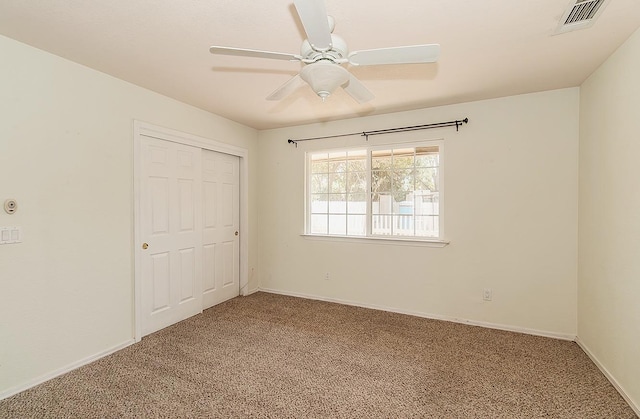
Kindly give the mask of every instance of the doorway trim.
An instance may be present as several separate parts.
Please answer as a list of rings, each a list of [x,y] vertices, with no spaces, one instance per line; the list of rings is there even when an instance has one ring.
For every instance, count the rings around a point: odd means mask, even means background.
[[[141,313],[142,301],[141,247],[142,243],[141,212],[140,203],[141,138],[148,137],[196,147],[239,157],[240,205],[239,209],[240,225],[240,257],[239,276],[240,296],[249,295],[248,284],[249,276],[248,253],[249,222],[248,205],[248,150],[243,148],[232,145],[140,121],[133,120],[133,173],[134,235],[133,241],[134,255],[134,338],[137,343],[142,337]]]

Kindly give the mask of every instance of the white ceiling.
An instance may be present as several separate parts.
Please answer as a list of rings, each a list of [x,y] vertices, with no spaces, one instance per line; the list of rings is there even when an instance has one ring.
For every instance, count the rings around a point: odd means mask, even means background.
[[[263,59],[212,55],[207,51],[211,44],[298,54],[304,32],[291,0],[250,1],[246,0],[64,0],[48,1],[2,0],[0,4],[0,33],[9,37],[165,95],[258,129],[263,129],[413,109],[580,85],[600,64],[640,26],[640,0],[611,0],[592,28],[551,36],[571,0],[384,0],[349,1],[326,0],[327,11],[336,21],[335,33],[345,39],[351,51],[357,50],[429,43],[440,43],[442,50],[438,64],[426,64],[355,67],[350,69],[377,98],[361,106],[340,89],[323,103],[306,85],[278,103],[265,100],[268,95],[300,70],[301,63]]]

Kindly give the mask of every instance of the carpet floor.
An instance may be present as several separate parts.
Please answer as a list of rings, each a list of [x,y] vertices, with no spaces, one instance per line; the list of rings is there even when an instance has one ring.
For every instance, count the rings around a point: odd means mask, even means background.
[[[126,418],[130,417],[315,418],[636,418],[633,411],[576,343],[355,307],[264,293],[259,293],[228,301],[191,318],[146,337],[139,343],[0,402],[0,418]]]

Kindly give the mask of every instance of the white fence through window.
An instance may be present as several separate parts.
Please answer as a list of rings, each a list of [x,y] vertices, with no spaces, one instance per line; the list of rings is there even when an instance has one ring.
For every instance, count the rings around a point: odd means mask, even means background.
[[[439,237],[439,227],[438,202],[437,197],[429,202],[420,201],[419,212],[414,214],[413,202],[392,203],[391,207],[392,213],[380,213],[380,202],[372,202],[371,230],[370,235],[386,236]],[[367,236],[366,202],[342,201],[315,201],[311,203],[312,234],[352,235]]]

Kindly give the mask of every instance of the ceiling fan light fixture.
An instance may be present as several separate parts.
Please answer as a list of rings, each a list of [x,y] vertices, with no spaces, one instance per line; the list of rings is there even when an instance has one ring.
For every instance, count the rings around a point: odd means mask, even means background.
[[[308,83],[313,90],[323,101],[339,87],[348,82],[351,74],[342,66],[326,61],[320,61],[309,65],[302,68],[300,75],[303,80]]]

